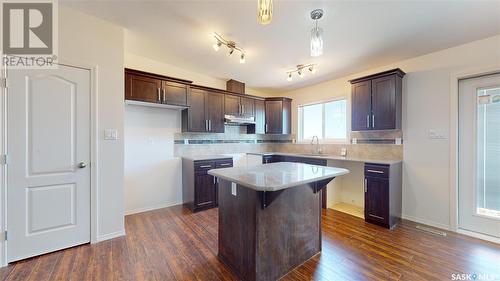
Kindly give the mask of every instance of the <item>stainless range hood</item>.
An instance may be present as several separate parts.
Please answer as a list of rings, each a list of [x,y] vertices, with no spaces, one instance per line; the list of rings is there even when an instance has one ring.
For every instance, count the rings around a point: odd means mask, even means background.
[[[225,115],[225,124],[228,125],[233,125],[237,126],[242,125],[250,125],[255,124],[255,117],[253,116],[247,116],[241,115],[237,116],[233,115]]]

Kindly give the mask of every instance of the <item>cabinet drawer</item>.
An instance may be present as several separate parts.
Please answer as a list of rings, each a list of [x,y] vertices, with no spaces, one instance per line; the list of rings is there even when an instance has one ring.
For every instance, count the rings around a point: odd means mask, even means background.
[[[224,168],[233,167],[233,160],[231,159],[222,159],[220,160],[216,160],[215,165],[216,168]]]
[[[215,162],[213,161],[198,161],[194,162],[194,170],[197,171],[204,171],[212,169],[216,168],[215,167]]]
[[[364,173],[365,171],[365,177],[372,177],[385,178],[389,178],[389,166],[385,165],[367,164],[365,164],[365,168]]]

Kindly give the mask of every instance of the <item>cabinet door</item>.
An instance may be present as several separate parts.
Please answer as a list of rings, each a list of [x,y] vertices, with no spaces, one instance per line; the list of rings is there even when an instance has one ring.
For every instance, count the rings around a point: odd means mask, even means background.
[[[265,132],[265,102],[262,100],[255,100],[255,123],[256,121],[255,128],[255,133],[258,134],[264,134]]]
[[[134,100],[148,102],[157,103],[161,102],[161,80],[156,79],[139,75],[129,74],[127,72],[125,79],[125,99],[130,100]]]
[[[188,113],[188,132],[207,132],[208,127],[205,109],[206,99],[207,94],[204,90],[196,89],[191,89],[188,94],[188,100],[187,98],[189,108],[187,109]]]
[[[174,105],[186,106],[187,104],[187,85],[179,83],[168,81],[162,81],[162,88],[163,92],[162,95],[163,103]]]
[[[214,179],[214,177],[204,172],[200,173],[195,173],[195,207],[198,208],[211,207],[217,205],[217,194],[216,185]]]
[[[352,118],[351,127],[352,131],[357,131],[370,130],[371,128],[371,81],[363,81],[352,85]]]
[[[255,106],[255,100],[250,98],[241,97],[240,99],[241,107],[241,114],[247,116],[254,116],[255,114],[254,110]]]
[[[387,130],[396,128],[396,76],[394,75],[373,79],[372,82],[372,108],[371,125],[374,130]]]
[[[386,178],[366,177],[365,196],[365,220],[379,223],[384,224],[388,224],[389,208],[389,180]]]
[[[224,110],[226,115],[234,115],[236,116],[240,114],[240,97],[236,96],[229,95],[225,95],[224,100]]]
[[[282,101],[265,101],[265,106],[266,130],[266,134],[281,134],[283,130],[282,125]]]
[[[209,132],[216,133],[224,133],[224,101],[225,95],[223,94],[212,92],[207,92],[206,106],[207,118],[209,121]]]

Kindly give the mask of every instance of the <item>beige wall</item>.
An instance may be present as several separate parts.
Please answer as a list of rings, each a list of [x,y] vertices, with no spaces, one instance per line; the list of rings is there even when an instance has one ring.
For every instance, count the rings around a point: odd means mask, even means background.
[[[350,101],[350,85],[347,80],[393,68],[399,67],[407,73],[403,83],[404,176],[403,199],[403,213],[406,218],[432,225],[445,228],[450,227],[450,171],[449,167],[450,151],[449,139],[439,140],[433,140],[428,138],[429,129],[442,130],[448,136],[450,128],[450,78],[453,73],[471,69],[497,67],[500,71],[500,36],[495,36],[463,45],[381,67],[311,86],[280,94],[293,98],[293,132],[296,133],[297,123],[297,105],[340,97],[347,97]]]
[[[123,169],[123,151],[124,147],[123,140],[123,84],[123,32],[122,28],[91,16],[60,5],[59,10],[59,56],[62,60],[85,66],[96,66],[98,70],[97,82],[98,100],[97,114],[98,118],[98,144],[97,148],[98,154],[98,168],[97,219],[98,226],[97,239],[101,240],[124,234],[123,201],[123,180],[124,176]],[[103,141],[103,129],[118,129],[119,141]]]

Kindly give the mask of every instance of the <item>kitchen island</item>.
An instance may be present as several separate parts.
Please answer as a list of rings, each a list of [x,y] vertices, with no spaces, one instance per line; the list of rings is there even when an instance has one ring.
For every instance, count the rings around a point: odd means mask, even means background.
[[[335,177],[349,173],[346,169],[295,163],[282,162],[248,167],[239,167],[210,170],[209,174],[217,178],[218,182],[219,223],[218,234],[218,257],[224,263],[242,280],[276,280],[321,251],[321,200],[319,191]]]

